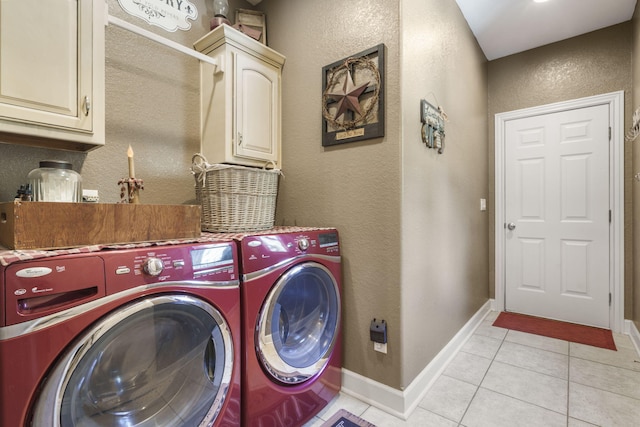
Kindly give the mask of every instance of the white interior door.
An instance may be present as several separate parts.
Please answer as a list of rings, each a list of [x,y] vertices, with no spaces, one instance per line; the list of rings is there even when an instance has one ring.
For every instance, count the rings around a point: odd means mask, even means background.
[[[606,328],[610,328],[610,216],[609,149],[610,129],[608,104],[588,107],[505,121],[505,173],[504,177],[505,205],[505,310]]]

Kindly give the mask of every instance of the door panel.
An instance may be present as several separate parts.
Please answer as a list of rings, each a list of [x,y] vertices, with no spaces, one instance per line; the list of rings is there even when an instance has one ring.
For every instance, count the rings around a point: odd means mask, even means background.
[[[92,1],[49,0],[45,2],[38,0],[0,1],[0,117],[10,120],[85,131],[92,131],[92,110],[81,111],[81,105],[85,96],[92,100],[92,26]]]
[[[180,294],[167,294],[148,297],[121,307],[88,328],[67,350],[57,362],[47,377],[36,401],[31,425],[59,427],[92,426],[178,427],[212,425],[218,415],[226,398],[233,369],[233,346],[228,324],[220,312],[209,303],[194,297]]]
[[[505,228],[505,308],[510,311],[609,328],[609,106],[601,105],[508,121],[505,125],[506,136],[505,159],[505,219],[514,229]]]
[[[341,307],[339,290],[336,279],[326,267],[314,262],[306,262],[298,265],[287,271],[275,284],[267,296],[260,312],[256,332],[258,358],[267,372],[276,380],[286,384],[300,384],[321,373],[329,361],[339,333]]]
[[[278,114],[274,109],[278,102],[279,86],[279,74],[276,70],[258,59],[247,55],[237,55],[236,60],[237,71],[236,98],[237,106],[236,115],[238,138],[235,155],[244,157],[277,162],[278,156],[277,132],[278,128]]]

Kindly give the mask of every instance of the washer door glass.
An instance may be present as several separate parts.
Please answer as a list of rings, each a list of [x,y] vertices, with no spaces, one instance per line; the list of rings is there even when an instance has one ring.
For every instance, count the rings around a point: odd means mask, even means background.
[[[228,388],[232,371],[233,355],[231,336],[225,320],[214,307],[198,299],[181,295],[168,295],[145,299],[121,309],[101,320],[86,333],[56,367],[46,384],[35,408],[33,425],[70,426],[199,426],[210,425],[218,414]]]
[[[318,374],[326,366],[338,336],[340,319],[340,301],[339,290],[336,280],[328,269],[322,265],[314,262],[308,262],[299,265],[286,272],[273,287],[266,299],[259,317],[256,333],[256,351],[265,369],[276,379],[284,383],[291,384],[301,383]]]

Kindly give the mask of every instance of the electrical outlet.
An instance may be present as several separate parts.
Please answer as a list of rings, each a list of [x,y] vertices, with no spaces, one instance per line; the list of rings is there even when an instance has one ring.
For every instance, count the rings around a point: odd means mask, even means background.
[[[387,354],[387,343],[382,343],[374,342],[374,350],[382,353]]]
[[[98,203],[99,199],[98,190],[94,190],[84,189],[82,190],[83,194],[83,197],[82,195],[83,202],[87,202]]]

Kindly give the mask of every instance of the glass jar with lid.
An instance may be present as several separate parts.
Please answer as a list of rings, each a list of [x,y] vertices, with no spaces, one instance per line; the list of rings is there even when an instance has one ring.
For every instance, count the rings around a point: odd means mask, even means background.
[[[31,171],[28,175],[28,180],[32,187],[33,191],[33,201],[39,201],[62,202],[82,202],[82,180],[80,175],[72,169],[72,164],[64,161],[50,160],[44,160],[39,163],[39,168]]]

